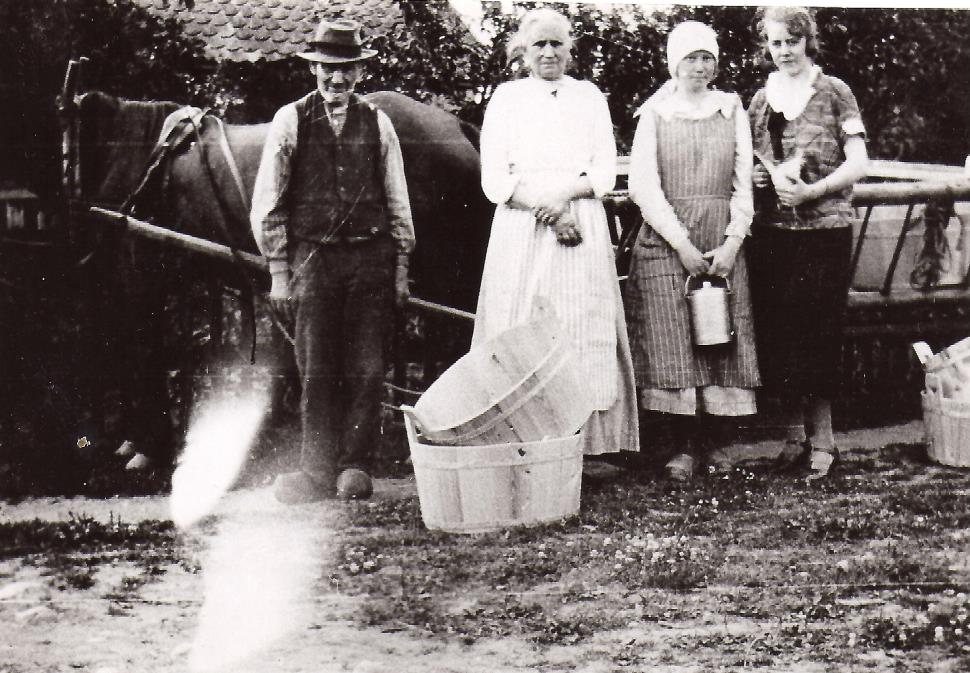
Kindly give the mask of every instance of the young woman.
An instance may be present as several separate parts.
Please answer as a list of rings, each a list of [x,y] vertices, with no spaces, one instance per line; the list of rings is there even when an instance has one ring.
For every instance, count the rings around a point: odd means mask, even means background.
[[[823,73],[813,60],[818,51],[815,20],[807,8],[778,6],[761,9],[757,26],[768,56],[775,68],[748,108],[757,162],[754,172],[756,212],[750,253],[759,354],[767,392],[781,400],[789,436],[781,457],[782,466],[797,468],[809,479],[824,478],[838,458],[832,430],[831,403],[839,382],[842,329],[848,288],[852,237],[850,198],[852,186],[866,174],[868,159],[865,143],[865,131],[855,97],[844,82]]]

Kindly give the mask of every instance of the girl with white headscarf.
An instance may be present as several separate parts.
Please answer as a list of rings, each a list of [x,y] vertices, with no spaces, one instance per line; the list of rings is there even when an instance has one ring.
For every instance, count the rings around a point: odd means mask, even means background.
[[[630,196],[640,209],[645,221],[633,253],[626,295],[634,364],[642,408],[666,414],[672,423],[678,452],[665,466],[669,479],[689,481],[699,462],[705,459],[716,470],[730,469],[730,461],[713,439],[723,430],[711,416],[738,416],[756,413],[755,388],[760,384],[752,326],[747,271],[741,248],[749,231],[753,213],[751,184],[752,150],[748,121],[739,97],[709,87],[716,74],[719,49],[714,31],[702,23],[691,21],[677,25],[668,36],[667,58],[671,79],[641,107],[632,149],[629,180]],[[736,332],[733,342],[716,348],[695,348],[691,341],[689,308],[684,295],[688,276],[717,275],[729,280],[730,306]]]

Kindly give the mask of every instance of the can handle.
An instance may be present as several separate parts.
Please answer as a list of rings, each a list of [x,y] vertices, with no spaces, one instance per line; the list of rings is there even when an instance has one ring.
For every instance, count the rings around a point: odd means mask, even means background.
[[[731,292],[729,280],[726,277],[713,274],[700,274],[696,276],[688,276],[685,282],[685,287],[684,292],[685,296],[689,296],[691,289],[691,281],[695,279],[699,281],[707,280],[710,281],[719,281],[723,283],[723,286],[726,292],[730,293]]]

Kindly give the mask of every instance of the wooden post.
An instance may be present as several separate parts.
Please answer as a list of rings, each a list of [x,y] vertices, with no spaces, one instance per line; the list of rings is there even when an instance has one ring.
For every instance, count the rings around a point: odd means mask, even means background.
[[[881,292],[884,296],[888,296],[891,290],[893,278],[908,234],[913,225],[912,217],[915,205],[914,203],[910,203],[907,209],[903,224],[892,255]]]
[[[119,225],[129,232],[139,236],[225,261],[240,263],[250,271],[262,274],[268,272],[268,263],[262,256],[233,249],[227,246],[197,237],[163,228],[124,214],[100,207],[90,207],[90,213],[104,220]],[[474,321],[475,317],[474,313],[432,302],[416,297],[411,297],[408,301],[409,306],[425,311],[436,313],[463,320]]]
[[[866,207],[866,212],[860,227],[858,238],[855,246],[850,264],[850,268],[849,279],[854,279],[861,255],[863,245],[870,220],[873,209],[872,205]]]

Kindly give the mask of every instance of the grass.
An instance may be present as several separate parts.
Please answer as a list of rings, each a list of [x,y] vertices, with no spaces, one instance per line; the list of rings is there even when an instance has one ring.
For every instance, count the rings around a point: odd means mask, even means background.
[[[725,478],[706,475],[687,487],[662,483],[653,474],[629,473],[618,481],[584,490],[582,514],[572,519],[539,527],[471,536],[448,535],[424,530],[416,499],[359,504],[352,511],[329,580],[336,590],[366,597],[357,617],[365,624],[395,629],[410,628],[456,636],[466,641],[514,634],[544,645],[584,642],[619,629],[664,625],[685,632],[672,640],[665,657],[689,652],[739,666],[770,667],[794,658],[859,664],[872,648],[900,653],[936,652],[970,661],[967,596],[970,586],[967,568],[958,566],[970,524],[970,474],[914,460],[911,447],[891,446],[876,454],[849,461],[829,484],[811,485],[755,467],[735,470]],[[617,666],[662,663],[658,656],[625,646],[613,653]]]
[[[174,542],[174,524],[169,521],[152,520],[129,524],[112,515],[106,523],[84,514],[70,513],[67,521],[47,521],[36,519],[29,521],[0,522],[0,560],[27,554],[68,552],[72,553],[85,552],[90,553],[106,550],[171,548]]]
[[[496,638],[518,638],[541,648],[563,645],[604,649],[615,669],[691,665],[701,670],[729,668],[778,669],[809,661],[855,670],[880,666],[878,657],[890,657],[897,670],[930,670],[937,660],[953,660],[959,671],[970,667],[970,568],[964,557],[970,529],[970,472],[929,465],[912,446],[891,445],[878,452],[850,457],[830,482],[812,486],[756,465],[739,468],[724,476],[702,474],[689,487],[664,483],[654,472],[625,471],[617,480],[585,486],[579,516],[540,526],[465,536],[429,531],[422,525],[417,497],[350,504],[336,536],[321,589],[354,597],[351,619],[386,631],[407,630],[466,644]],[[120,558],[138,563],[140,572],[126,574],[105,597],[113,614],[127,614],[143,586],[164,572],[165,563],[180,563],[191,571],[203,536],[181,537],[167,522],[101,523],[79,514],[61,523],[37,521],[0,525],[0,559],[22,557],[26,563],[46,566],[59,589],[82,591],[92,587],[98,566]]]
[[[169,562],[186,563],[178,548],[173,525],[170,521],[143,521],[136,524],[128,524],[112,515],[106,524],[82,513],[71,513],[67,521],[46,521],[35,519],[30,521],[0,522],[0,560],[21,558],[23,564],[41,566],[55,588],[80,590],[91,589],[95,584],[95,576],[99,566],[121,560],[135,562],[141,569],[140,585],[164,573],[163,566]],[[123,592],[131,593],[139,587],[126,587]]]

